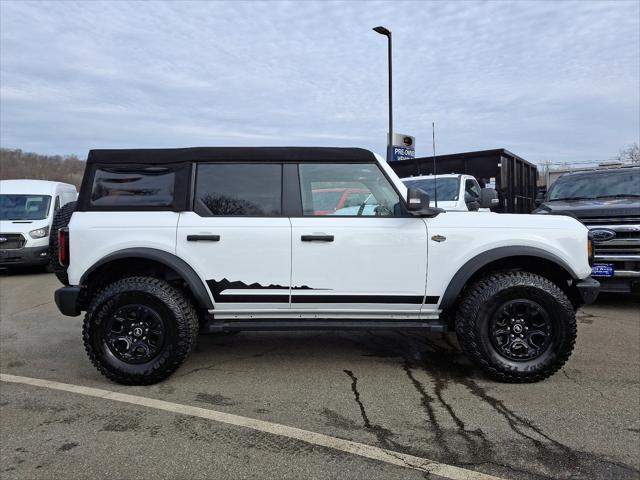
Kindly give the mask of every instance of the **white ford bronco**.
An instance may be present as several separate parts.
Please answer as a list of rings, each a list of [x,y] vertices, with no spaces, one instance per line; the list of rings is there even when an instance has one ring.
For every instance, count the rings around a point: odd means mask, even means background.
[[[599,283],[590,278],[591,249],[587,228],[573,218],[563,216],[511,215],[486,212],[450,213],[430,207],[428,195],[420,189],[407,188],[380,157],[364,149],[292,148],[205,148],[90,151],[77,204],[66,205],[58,212],[54,227],[59,232],[52,247],[58,254],[56,273],[66,286],[57,290],[54,298],[62,314],[76,316],[85,311],[82,339],[91,362],[108,378],[124,384],[151,384],[170,376],[190,354],[199,332],[227,332],[247,330],[348,329],[455,330],[462,349],[474,363],[496,379],[509,382],[534,382],[554,374],[569,358],[576,339],[575,309],[597,298]],[[330,189],[363,191],[361,207],[337,215],[314,204],[315,192]],[[482,195],[482,207],[491,205],[491,195]]]

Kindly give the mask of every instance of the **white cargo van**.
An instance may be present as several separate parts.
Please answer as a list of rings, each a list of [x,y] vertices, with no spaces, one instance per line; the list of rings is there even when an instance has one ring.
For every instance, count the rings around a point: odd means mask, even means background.
[[[64,205],[77,199],[77,191],[74,185],[58,182],[39,180],[0,180],[0,267],[23,266],[47,266],[49,262],[49,234],[55,212]]]

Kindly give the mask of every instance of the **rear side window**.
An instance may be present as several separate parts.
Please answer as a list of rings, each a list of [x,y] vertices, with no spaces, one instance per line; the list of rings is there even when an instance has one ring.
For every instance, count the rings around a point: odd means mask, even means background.
[[[175,171],[169,167],[100,167],[95,171],[89,204],[94,207],[171,207],[174,201]]]
[[[197,166],[197,173],[195,190],[194,211],[201,216],[280,216],[282,212],[282,165],[278,164],[202,164]]]

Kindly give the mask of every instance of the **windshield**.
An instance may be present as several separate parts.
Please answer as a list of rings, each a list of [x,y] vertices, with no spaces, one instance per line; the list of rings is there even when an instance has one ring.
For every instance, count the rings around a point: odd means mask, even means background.
[[[16,195],[2,194],[0,197],[0,220],[39,220],[47,218],[51,200],[51,196],[41,195]]]
[[[574,175],[566,175],[560,178],[552,185],[548,194],[548,200],[567,200],[590,199],[611,197],[640,196],[640,170],[615,171],[604,173],[598,173]]]
[[[459,197],[459,178],[446,177],[448,178],[437,178],[437,201],[457,201]],[[406,179],[403,181],[407,187],[419,188],[427,193],[432,201],[435,200],[435,183],[434,178],[429,178],[425,179],[420,179],[416,180]]]

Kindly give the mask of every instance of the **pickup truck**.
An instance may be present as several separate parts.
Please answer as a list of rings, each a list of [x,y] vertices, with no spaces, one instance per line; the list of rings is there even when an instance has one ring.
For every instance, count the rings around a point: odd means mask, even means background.
[[[404,178],[401,180],[409,187],[419,188],[429,194],[431,200],[436,200],[436,186],[437,188],[437,206],[447,211],[477,211],[481,210],[488,211],[488,208],[481,209],[481,203],[482,189],[476,179],[472,175],[458,174],[446,174],[442,175],[426,175]],[[499,203],[496,195],[489,207],[495,206]]]
[[[532,213],[543,215],[566,215],[575,218],[587,226],[594,243],[594,262],[592,276],[601,282],[601,291],[629,293],[640,288],[640,166],[622,166],[610,168],[601,168],[565,173],[550,186],[547,192],[535,200],[539,207]]]
[[[84,312],[83,343],[93,365],[109,379],[125,384],[150,384],[166,378],[184,362],[195,345],[198,333],[260,330],[385,329],[454,332],[471,361],[495,379],[508,382],[536,382],[553,374],[568,360],[577,338],[575,308],[596,298],[599,283],[591,278],[589,231],[577,220],[564,216],[494,214],[490,212],[448,212],[432,206],[427,192],[404,185],[381,156],[359,148],[271,148],[218,148],[91,150],[77,204],[63,206],[54,220],[58,258],[55,274],[66,285],[55,292],[55,301],[62,314],[76,316]],[[345,184],[366,191],[367,201],[349,213],[320,214],[312,192]],[[492,195],[480,195],[481,208],[490,206]]]

